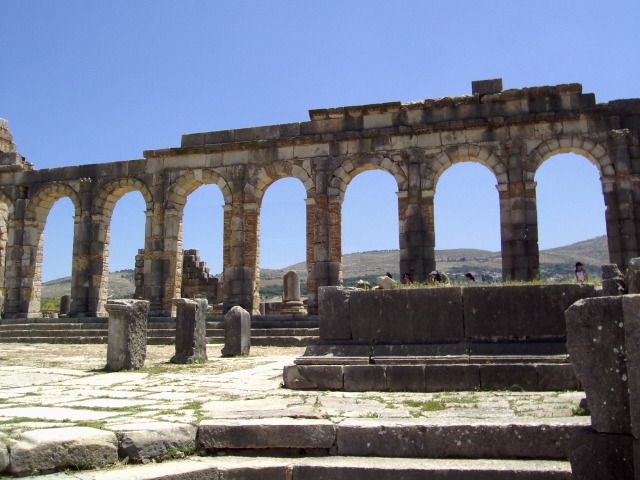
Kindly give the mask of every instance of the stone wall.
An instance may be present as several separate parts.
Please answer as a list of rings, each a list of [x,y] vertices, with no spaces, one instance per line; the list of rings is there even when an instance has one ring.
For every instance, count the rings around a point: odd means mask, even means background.
[[[594,297],[596,293],[593,285],[558,284],[554,285],[541,285],[466,287],[412,288],[386,290],[364,290],[336,287],[325,287],[320,289],[320,303],[319,316],[321,341],[327,343],[372,345],[379,344],[424,344],[470,342],[564,341],[566,334],[564,311],[580,298]]]
[[[109,225],[115,202],[128,191],[140,191],[146,201],[146,215],[142,297],[149,300],[151,315],[169,315],[181,289],[182,227],[183,209],[189,194],[202,184],[216,184],[224,196],[224,306],[240,305],[250,311],[257,311],[260,205],[265,192],[272,182],[288,176],[301,180],[307,192],[307,253],[309,312],[316,311],[318,287],[338,285],[341,278],[341,207],[348,182],[363,170],[380,169],[394,176],[398,189],[400,271],[409,272],[420,281],[435,267],[433,201],[438,180],[445,170],[459,161],[481,162],[495,174],[500,203],[503,278],[530,281],[538,276],[538,246],[535,171],[548,157],[561,152],[575,152],[588,158],[600,171],[605,204],[610,260],[624,267],[629,259],[639,254],[640,179],[640,100],[618,100],[600,104],[578,84],[526,88],[501,91],[495,84],[487,90],[478,86],[470,95],[407,103],[395,102],[309,111],[310,120],[305,122],[184,135],[180,146],[144,152],[144,158],[129,161],[35,170],[19,155],[5,132],[0,157],[0,270],[4,271],[5,316],[40,316],[39,303],[42,233],[49,210],[57,199],[69,196],[75,208],[71,315],[94,316],[104,311],[108,273]]]

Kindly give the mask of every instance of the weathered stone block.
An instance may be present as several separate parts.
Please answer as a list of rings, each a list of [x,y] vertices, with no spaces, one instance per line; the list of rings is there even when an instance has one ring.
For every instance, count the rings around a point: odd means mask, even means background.
[[[128,457],[130,461],[146,463],[150,460],[166,457],[173,450],[180,449],[186,452],[195,450],[197,427],[192,425],[163,422],[150,422],[152,423],[129,424],[119,425],[113,428],[118,433],[119,441],[119,447],[118,452],[121,457]]]
[[[210,449],[272,449],[276,448],[289,449],[330,449],[335,442],[336,428],[333,423],[323,420],[280,418],[270,419],[219,420],[206,420],[199,424],[197,442],[199,447]]]
[[[628,261],[627,270],[625,276],[625,281],[628,293],[632,294],[636,294],[640,293],[640,258],[633,258]]]
[[[70,310],[71,299],[69,295],[64,295],[60,297],[60,301],[59,314],[62,315],[68,315]]]
[[[344,390],[356,392],[367,391],[387,391],[386,374],[385,367],[378,365],[347,365],[343,367],[344,377]]]
[[[323,340],[347,340],[351,339],[351,332],[349,320],[349,301],[350,295],[356,290],[351,288],[331,287],[320,287],[318,295],[318,309],[320,338]]]
[[[251,314],[239,306],[234,306],[226,313],[224,318],[225,326],[225,343],[222,352],[222,356],[227,356],[248,355],[250,350],[251,340]]]
[[[626,291],[626,284],[622,273],[616,264],[606,264],[601,266],[602,274],[602,294],[605,296],[623,295]]]
[[[482,389],[491,390],[501,390],[508,389],[525,390],[529,391],[538,389],[538,376],[534,364],[511,364],[507,365],[493,364],[479,365],[480,379],[480,385]]]
[[[425,365],[425,391],[430,392],[475,390],[480,387],[480,374],[478,365]]]
[[[630,412],[631,431],[635,438],[640,438],[640,294],[622,296],[622,304],[624,323],[626,372],[628,377],[627,382]],[[640,475],[640,463],[638,469]]]
[[[567,285],[541,285],[531,286],[525,285],[494,287],[470,287],[463,290],[465,335],[468,339],[481,340],[490,340],[498,337],[502,339],[520,339],[566,337],[564,311],[578,299],[595,296],[595,288],[591,285]]]
[[[356,291],[351,294],[350,299],[349,316],[353,341],[364,343],[395,343],[416,344],[461,339],[463,334],[463,312],[460,287],[432,289],[405,289],[366,291]]]
[[[284,367],[283,375],[284,385],[286,388],[310,390],[341,390],[344,388],[343,369],[342,365],[291,365]]]
[[[125,369],[138,369],[143,367],[146,356],[147,334],[147,322],[149,310],[149,302],[144,300],[114,300],[107,303],[105,307],[109,315],[108,328],[107,369],[115,371]]]
[[[424,365],[386,365],[386,377],[387,389],[390,391],[424,392],[426,388],[425,375],[425,369]]]
[[[116,463],[118,459],[116,434],[95,428],[81,427],[66,427],[35,430],[24,432],[19,438],[10,441],[10,463],[9,472],[20,475],[66,467],[83,469],[97,468]]]
[[[629,435],[599,433],[588,427],[575,432],[571,440],[569,457],[571,463],[573,480],[634,480],[634,476],[633,453],[633,437]]]
[[[579,379],[585,390],[591,413],[593,429],[603,433],[630,433],[630,420],[628,390],[628,375],[625,363],[625,346],[622,296],[582,299],[566,310],[566,321],[568,333],[567,347],[573,365]]]
[[[196,300],[184,299],[176,299],[172,302],[177,306],[176,325],[175,355],[170,359],[171,363],[190,363],[207,360],[206,345],[206,325],[208,301],[205,299]]]

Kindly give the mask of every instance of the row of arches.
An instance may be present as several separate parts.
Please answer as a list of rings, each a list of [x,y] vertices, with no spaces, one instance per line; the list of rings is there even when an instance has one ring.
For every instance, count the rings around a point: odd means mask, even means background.
[[[605,234],[604,209],[598,172],[584,157],[562,153],[539,168],[534,179],[537,183],[540,248],[548,248]],[[455,161],[440,173],[435,203],[436,248],[477,248],[493,251],[500,251],[500,215],[495,170],[489,170],[484,163]],[[398,219],[396,195],[399,171],[369,171],[370,165],[356,167],[347,165],[344,172],[349,182],[334,181],[343,196],[342,244],[343,254],[371,250],[396,250],[398,246]],[[260,267],[265,268],[281,268],[304,260],[307,246],[305,203],[309,186],[296,178],[281,178],[258,186],[262,192],[260,210]],[[187,248],[198,248],[214,274],[223,270],[223,208],[232,192],[225,190],[226,184],[216,177],[193,178],[178,184],[168,199],[176,206],[182,219],[178,240]],[[132,268],[136,250],[144,247],[146,215],[150,211],[151,198],[141,184],[127,182],[98,199],[108,227],[104,241],[107,260],[104,264],[105,272]],[[68,276],[71,264],[75,210],[73,193],[62,189],[37,206],[33,220],[45,224],[44,235],[43,269],[36,279],[48,280]]]

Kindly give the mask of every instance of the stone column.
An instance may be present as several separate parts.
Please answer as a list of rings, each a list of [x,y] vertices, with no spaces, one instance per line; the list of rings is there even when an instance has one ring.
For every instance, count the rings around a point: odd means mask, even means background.
[[[294,271],[288,271],[283,278],[283,301],[281,311],[284,314],[302,314],[306,313],[304,307],[302,300],[301,302],[300,287],[300,282],[298,274]]]
[[[91,181],[80,181],[80,211],[76,215],[74,221],[74,231],[72,257],[71,290],[71,299],[70,308],[67,313],[71,316],[75,317],[96,316],[96,310],[90,307],[91,283],[91,270],[92,222],[91,208],[92,198]]]
[[[59,314],[60,316],[64,315],[65,316],[69,316],[70,310],[71,299],[69,295],[63,295],[60,299]]]
[[[434,221],[434,191],[422,191],[420,196],[406,192],[398,192],[398,205],[400,232],[400,278],[405,272],[410,274],[415,281],[425,281],[431,271],[435,269],[435,244]]]
[[[4,318],[18,318],[26,316],[26,311],[23,307],[22,294],[22,265],[23,249],[24,227],[24,217],[26,202],[24,198],[18,198],[15,202],[13,215],[9,222],[8,235],[6,249],[5,282]]]
[[[184,298],[174,299],[174,303],[177,307],[176,322],[175,354],[169,362],[181,364],[207,360],[206,347],[206,326],[208,302],[206,299],[193,300]]]
[[[539,258],[537,216],[535,182],[513,181],[507,184],[498,185],[500,204],[502,263],[503,279],[526,281],[539,278]]]
[[[225,265],[224,276],[224,310],[238,305],[250,311],[254,311],[255,293],[255,277],[258,273],[257,255],[258,251],[258,209],[256,203],[242,203],[240,195],[234,194],[233,203],[230,214],[225,213],[225,238],[229,238],[229,263]],[[255,305],[256,310],[260,307]]]
[[[221,354],[224,356],[229,356],[248,355],[250,350],[251,338],[251,314],[239,306],[233,306],[225,315],[225,344]]]
[[[308,293],[308,308],[309,314],[317,314],[317,292],[320,287],[325,286],[339,285],[341,281],[341,263],[342,259],[341,246],[341,216],[342,200],[338,191],[329,193],[328,189],[327,172],[320,170],[315,174],[315,198],[308,200],[308,222],[310,221],[309,211],[313,212],[313,254],[310,261],[308,257],[309,280],[307,285]]]
[[[116,371],[124,369],[139,369],[143,367],[146,356],[147,334],[147,325],[149,310],[149,302],[145,300],[114,300],[108,302],[105,306],[109,316],[108,329],[107,370]]]

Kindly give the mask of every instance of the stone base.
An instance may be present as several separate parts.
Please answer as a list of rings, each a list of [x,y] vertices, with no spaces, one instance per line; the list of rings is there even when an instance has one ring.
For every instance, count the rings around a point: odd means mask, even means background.
[[[485,359],[485,363],[430,363],[425,361],[415,364],[409,364],[405,358],[403,364],[397,364],[380,362],[376,364],[365,363],[366,359],[351,358],[345,360],[348,364],[307,365],[303,364],[285,366],[283,376],[285,388],[304,390],[379,391],[437,392],[448,391],[501,390],[548,391],[579,390],[580,386],[570,363],[519,362],[502,359],[498,362]]]

